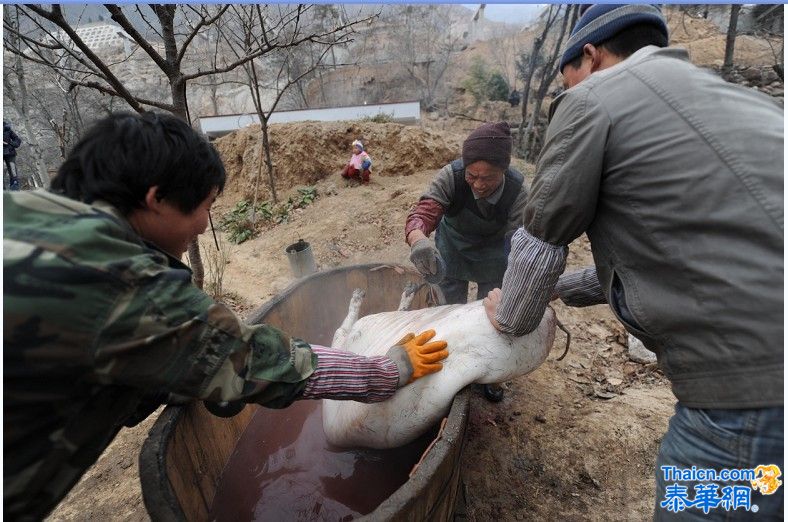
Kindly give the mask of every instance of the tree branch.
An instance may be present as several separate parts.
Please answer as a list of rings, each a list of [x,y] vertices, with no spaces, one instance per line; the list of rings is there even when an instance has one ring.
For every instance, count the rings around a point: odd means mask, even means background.
[[[96,90],[102,93],[115,97],[124,98],[111,88],[92,81],[83,81],[74,79],[61,74],[64,79],[69,82],[69,90],[70,90],[77,86],[85,87]],[[173,112],[175,106],[162,102],[136,97],[135,100],[141,105],[145,105],[162,109],[169,112]],[[141,113],[146,112],[140,107],[137,111]]]
[[[145,23],[157,36],[163,40],[163,36],[160,32],[146,17],[141,8],[139,4],[135,4],[135,8],[140,17]]]
[[[125,100],[131,105],[134,110],[141,112],[142,109],[136,99],[115,76],[103,62],[82,40],[64,18],[60,6],[56,4],[52,6],[52,11],[48,11],[36,5],[26,5],[26,8],[51,22],[61,29],[70,39],[75,45],[100,72],[104,80]]]
[[[211,25],[217,21],[227,10],[229,8],[229,4],[221,7],[217,14],[209,19],[207,19],[203,16],[198,24],[193,29],[187,37],[182,45],[180,50],[177,55],[175,62],[178,67],[181,63],[184,55],[190,43],[197,35],[202,27],[206,27]]]
[[[35,40],[25,35],[18,33],[21,40],[23,40],[28,48],[43,60],[50,62],[53,66],[60,67],[55,61],[48,60],[40,51],[41,46],[54,52],[62,51],[70,56],[79,63],[85,67],[93,74],[100,77],[101,75],[97,68],[82,56],[74,51],[71,46],[65,44],[61,41],[48,29],[43,26],[38,19],[33,17],[23,9],[18,7],[20,11],[26,18],[30,20],[55,43],[53,47],[49,47],[45,45],[41,45],[38,40]],[[22,53],[23,58],[27,57]],[[60,55],[58,59],[63,58]]]
[[[122,11],[121,7],[115,4],[104,4],[104,6],[111,15],[111,19],[120,25],[123,30],[138,44],[159,67],[165,73],[169,70],[170,66],[160,54],[153,47],[146,38],[142,36],[128,19]]]

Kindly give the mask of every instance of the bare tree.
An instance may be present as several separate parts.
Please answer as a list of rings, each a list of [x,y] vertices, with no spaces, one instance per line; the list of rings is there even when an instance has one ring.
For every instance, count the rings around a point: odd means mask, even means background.
[[[775,44],[769,36],[763,37],[769,46],[772,54],[774,63],[771,67],[779,77],[780,81],[784,81],[784,39],[780,39],[779,51],[777,50]]]
[[[156,98],[133,92],[114,70],[118,63],[103,58],[88,46],[65,16],[60,5],[55,4],[48,8],[32,4],[19,7],[19,15],[26,18],[33,30],[24,31],[4,20],[4,49],[24,59],[49,67],[65,80],[70,88],[82,86],[110,96],[122,98],[134,111],[144,112],[146,107],[160,108],[190,122],[186,91],[188,82],[202,77],[230,72],[248,62],[278,48],[279,43],[253,49],[249,53],[228,62],[220,52],[215,52],[206,64],[204,60],[194,60],[188,72],[184,60],[195,42],[207,41],[203,35],[222,18],[230,5],[182,5],[163,4],[126,6],[104,4],[112,19],[165,76],[169,90],[169,100]],[[190,263],[194,273],[194,284],[202,288],[204,272],[197,240],[190,242],[188,250]],[[135,9],[141,20],[139,27],[128,18],[125,10]],[[175,18],[179,11],[184,21],[176,29]],[[301,43],[297,40],[290,45]]]
[[[511,87],[516,90],[517,80],[518,79],[516,62],[519,52],[518,34],[513,32],[498,39],[496,50],[493,57],[494,62],[502,73]]]
[[[738,16],[741,8],[741,4],[731,4],[730,17],[726,38],[726,43],[723,64],[723,69],[730,69],[733,64],[734,50],[737,33]]]
[[[46,67],[21,59],[18,55],[7,53],[4,57],[4,69],[6,73],[3,78],[5,96],[4,101],[5,117],[16,122],[21,129],[24,142],[23,154],[18,157],[18,167],[31,186],[47,186],[53,168],[62,162],[67,152],[81,136],[85,121],[91,120],[99,115],[109,113],[119,105],[126,105],[121,99],[104,96],[95,96],[95,92],[81,87],[69,88],[63,78]],[[15,5],[4,9],[4,17],[15,16]],[[118,100],[114,105],[112,100]]]
[[[81,96],[81,87],[69,88],[61,77],[53,74],[49,71],[43,71],[50,74],[40,82],[51,88],[33,90],[28,93],[39,114],[46,122],[48,130],[52,131],[57,145],[58,157],[60,161],[65,159],[67,152],[82,133],[84,125],[84,112],[96,113],[96,109],[105,110],[102,103],[89,107],[82,106],[85,97]],[[60,103],[53,103],[57,99]]]
[[[532,81],[535,73],[538,69],[544,66],[544,59],[541,51],[547,39],[548,34],[558,18],[562,6],[558,4],[550,4],[544,16],[544,20],[541,33],[534,40],[531,50],[527,53],[522,53],[517,61],[518,72],[523,82],[522,106],[520,130],[518,133],[517,149],[522,150],[524,146],[524,131],[528,117],[528,104]]]
[[[523,132],[521,127],[521,136],[525,135],[524,139],[526,144],[524,159],[532,161],[538,153],[536,142],[536,130],[541,114],[541,109],[543,101],[558,72],[558,60],[566,32],[567,26],[574,25],[578,17],[579,5],[565,5],[564,13],[559,33],[555,39],[552,54],[545,60],[541,69],[540,82],[535,94],[535,101],[533,111],[526,130]],[[571,15],[572,19],[571,25],[569,21]]]
[[[374,12],[368,16],[362,16],[360,12],[352,18],[346,13],[342,5],[319,4],[310,6],[312,12],[310,30],[327,34],[325,43],[312,42],[308,45],[299,47],[287,52],[289,74],[290,78],[298,78],[284,96],[297,108],[309,108],[317,104],[325,106],[330,103],[326,88],[327,86],[326,73],[344,66],[357,65],[357,63],[349,63],[341,58],[346,52],[338,52],[339,48],[345,51],[350,40],[331,44],[331,38],[341,38],[341,33],[331,33],[332,29],[350,24],[352,19],[357,21],[353,23],[354,41],[357,35],[356,30],[360,23],[368,24],[379,18],[379,12]],[[308,87],[316,79],[318,99],[308,93],[313,91]],[[330,44],[329,53],[324,55],[325,44]]]
[[[37,135],[32,128],[31,120],[29,116],[28,91],[25,67],[21,58],[17,54],[14,58],[14,67],[10,70],[6,69],[3,79],[4,94],[11,99],[18,111],[25,128],[26,136],[37,168],[30,173],[33,185],[37,187],[44,187],[49,181],[46,164],[43,157],[42,149],[38,141]],[[4,24],[15,28],[19,27],[19,7],[8,6],[4,10]],[[12,34],[8,36],[18,45],[18,38]]]
[[[466,47],[464,35],[452,30],[450,18],[446,15],[445,6],[433,4],[425,5],[414,5],[402,6],[399,18],[402,24],[402,34],[395,39],[394,52],[404,67],[408,75],[416,84],[421,92],[420,98],[425,107],[431,107],[435,102],[436,92],[442,84],[442,80],[453,56]]]
[[[252,50],[277,45],[277,51],[268,56],[268,64],[263,64],[260,59],[250,60],[243,65],[252,99],[261,125],[261,161],[254,183],[254,192],[251,221],[254,227],[260,180],[264,163],[267,171],[269,188],[274,203],[278,203],[269,135],[269,120],[286,92],[316,70],[331,53],[335,46],[349,44],[355,26],[369,21],[369,18],[344,22],[338,20],[336,25],[325,24],[325,16],[320,17],[320,24],[309,23],[307,15],[312,6],[262,6],[258,5],[232,5],[230,22],[222,26],[219,33],[236,57],[249,54]],[[319,49],[319,55],[307,61],[300,58],[301,54],[313,55],[314,49]],[[263,67],[276,73],[262,74]]]
[[[784,17],[783,7],[779,4],[774,5],[760,4],[753,7],[752,11],[752,15],[754,19],[754,34],[766,42],[770,49],[773,60],[772,68],[779,77],[780,81],[784,81],[784,33],[783,29]]]

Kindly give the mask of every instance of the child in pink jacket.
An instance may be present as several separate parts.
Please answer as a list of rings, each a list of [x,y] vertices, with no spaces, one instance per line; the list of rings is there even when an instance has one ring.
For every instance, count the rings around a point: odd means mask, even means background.
[[[358,139],[352,142],[353,154],[350,159],[348,164],[344,168],[341,174],[344,179],[358,179],[365,184],[369,183],[369,179],[371,174],[370,170],[372,162],[371,158],[364,150],[364,146]]]

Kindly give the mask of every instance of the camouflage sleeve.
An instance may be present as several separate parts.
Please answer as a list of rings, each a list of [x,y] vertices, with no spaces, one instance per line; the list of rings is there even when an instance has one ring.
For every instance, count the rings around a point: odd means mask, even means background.
[[[97,339],[94,363],[99,381],[149,388],[216,401],[243,400],[271,407],[286,407],[303,392],[307,379],[315,370],[318,359],[307,344],[267,325],[247,325],[225,306],[217,303],[193,285],[187,270],[154,265],[137,268],[136,273],[148,274],[117,300]]]

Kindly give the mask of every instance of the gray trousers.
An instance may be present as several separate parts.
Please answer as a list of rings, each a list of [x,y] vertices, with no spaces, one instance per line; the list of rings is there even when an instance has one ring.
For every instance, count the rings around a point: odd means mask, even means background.
[[[447,304],[465,304],[468,300],[468,289],[469,281],[450,278],[446,277],[439,285]],[[478,283],[478,290],[476,299],[482,299],[486,297],[489,291],[495,288],[500,288],[502,284],[502,280],[496,282]]]

